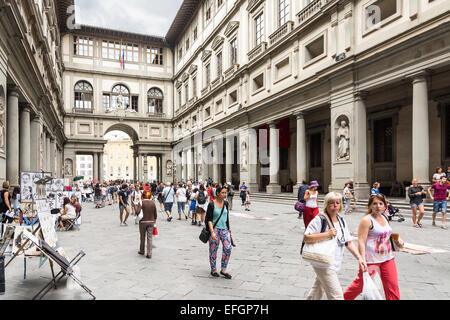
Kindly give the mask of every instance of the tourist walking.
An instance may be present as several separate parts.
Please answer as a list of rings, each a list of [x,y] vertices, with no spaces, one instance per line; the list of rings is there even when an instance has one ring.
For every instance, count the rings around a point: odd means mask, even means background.
[[[370,198],[368,205],[369,210],[360,223],[358,231],[359,254],[363,257],[364,262],[360,267],[359,274],[357,278],[347,289],[344,293],[344,300],[353,300],[362,292],[364,284],[363,279],[363,273],[368,272],[372,276],[375,270],[379,270],[380,277],[383,284],[386,300],[400,300],[397,271],[391,238],[393,234],[392,229],[385,214],[387,203],[384,195],[378,194]],[[396,243],[398,247],[402,247],[404,244],[402,240],[398,239]]]
[[[157,217],[157,210],[155,202],[150,199],[152,199],[152,195],[150,191],[144,191],[143,194],[142,206],[142,210],[143,216],[139,223],[140,237],[140,249],[138,254],[145,255],[145,244],[147,241],[147,251],[146,258],[151,259],[152,257],[152,244],[153,232],[156,225]]]
[[[106,202],[108,194],[108,189],[106,184],[103,184],[101,189],[102,191],[102,199],[103,205],[101,206],[106,207]]]
[[[334,265],[327,267],[317,264],[311,263],[316,275],[316,279],[306,300],[321,300],[324,292],[329,300],[344,300],[343,291],[338,278],[338,273],[341,268],[344,255],[344,248],[346,247],[358,261],[361,268],[365,268],[364,260],[359,253],[356,247],[351,240],[352,238],[346,222],[339,214],[343,210],[342,197],[339,193],[330,193],[326,195],[324,202],[324,213],[314,218],[309,225],[305,232],[304,243],[316,243],[321,242],[336,236],[336,247]]]
[[[229,208],[231,212],[233,209],[233,203],[234,193],[234,189],[230,181],[226,184],[227,192],[227,200],[229,204]]]
[[[160,210],[162,214],[164,211],[164,198],[163,194],[164,188],[164,184],[162,183],[160,183],[157,188],[157,199],[160,205]]]
[[[244,205],[245,211],[251,211],[250,208],[250,203],[251,205],[250,198],[250,194],[248,189],[246,192],[246,196]]]
[[[410,199],[410,205],[412,209],[412,214],[413,226],[416,228],[422,228],[423,226],[421,222],[424,216],[425,211],[424,206],[424,200],[426,197],[427,193],[422,186],[419,185],[417,179],[412,179],[412,186],[408,190],[408,195]],[[419,217],[417,220],[417,210],[419,210]]]
[[[197,203],[195,199],[196,193],[198,192],[198,188],[195,188],[191,194],[190,197],[190,207],[189,209],[192,220],[192,225],[196,225],[197,223],[197,216],[196,211]]]
[[[182,214],[184,214],[186,220],[188,220],[188,216],[186,213],[187,192],[182,183],[181,184],[180,182],[179,187],[176,192],[176,196],[178,212],[179,217],[178,220],[182,220]]]
[[[102,191],[99,184],[96,184],[94,188],[94,197],[96,206],[95,208],[97,209],[101,208],[102,202]]]
[[[447,229],[446,222],[447,204],[447,200],[450,200],[450,197],[448,197],[448,190],[450,189],[450,185],[447,184],[447,180],[446,176],[441,176],[439,183],[433,184],[428,190],[430,197],[434,202],[433,209],[432,222],[432,226],[436,226],[436,218],[438,212],[442,212],[442,222],[441,229]],[[434,190],[434,194],[431,193],[432,190]]]
[[[240,187],[240,197],[242,201],[242,206],[244,206],[245,202],[246,194],[246,190],[247,192],[248,188],[245,184],[245,182],[242,182],[242,185]]]
[[[205,217],[208,207],[208,202],[209,204],[208,197],[208,193],[207,193],[203,184],[201,184],[198,191],[195,196],[195,199],[197,203],[196,211],[197,213],[197,220],[198,226],[202,226],[203,225],[201,224],[205,222]]]
[[[130,214],[129,204],[128,203],[129,195],[128,190],[128,186],[127,184],[123,184],[120,191],[118,193],[119,202],[120,218],[121,226],[127,226],[127,220]],[[126,215],[124,221],[123,218],[123,212],[126,211]]]
[[[231,233],[229,219],[229,211],[228,204],[225,200],[227,196],[227,189],[223,187],[219,187],[216,191],[216,199],[208,204],[206,216],[206,223],[211,233],[211,236],[209,242],[209,254],[211,270],[211,275],[214,277],[220,277],[217,272],[216,261],[217,253],[220,242],[222,242],[223,250],[220,274],[227,279],[232,279],[232,276],[227,271],[227,269],[230,259],[232,247]]]
[[[172,213],[173,205],[175,198],[175,191],[172,185],[168,182],[165,187],[163,191],[163,192],[164,212],[165,210],[167,217],[168,215],[167,221],[170,222],[172,221]]]
[[[132,205],[134,208],[135,215],[137,216],[139,215],[142,208],[142,204],[143,192],[138,185],[137,185],[134,191],[132,192],[131,197],[131,201]]]
[[[352,212],[350,208],[350,204],[351,200],[353,197],[353,195],[350,189],[350,184],[348,183],[344,189],[344,193],[343,191],[345,202],[345,215],[349,214]]]
[[[432,180],[433,184],[439,183],[441,179],[443,176],[447,177],[446,173],[444,173],[442,168],[440,167],[439,166],[436,170],[436,172],[433,176]]]
[[[303,217],[305,226],[305,228],[307,228],[310,222],[319,214],[318,189],[319,185],[317,181],[312,181],[310,184],[309,188],[305,193],[305,195],[304,199],[306,203],[305,204],[305,209]]]
[[[376,181],[373,185],[372,190],[371,188],[371,193],[370,195],[372,196],[380,194],[380,189],[379,191],[381,184],[377,182]]]
[[[355,195],[354,184],[354,179],[350,179],[350,181],[348,182],[350,190],[352,194],[353,205],[352,208],[354,211],[356,208],[358,199],[357,199]]]
[[[3,189],[0,193],[0,208],[1,222],[4,223],[11,223],[13,222],[13,218],[11,216],[11,212],[13,212],[11,205],[11,196],[9,193],[10,184],[8,181],[4,181],[2,185]]]
[[[298,202],[301,202],[303,205],[303,211],[299,211],[299,214],[298,219],[302,219],[304,212],[305,205],[306,203],[305,198],[305,194],[309,187],[306,181],[302,181],[302,183],[299,188],[297,196]]]

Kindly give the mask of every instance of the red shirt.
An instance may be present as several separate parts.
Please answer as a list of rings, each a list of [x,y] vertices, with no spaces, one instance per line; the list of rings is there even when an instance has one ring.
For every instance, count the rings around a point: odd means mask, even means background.
[[[433,184],[431,188],[434,190],[434,201],[446,201],[447,197],[447,190],[449,190],[450,189],[450,185],[446,184],[442,185],[439,183],[435,183],[437,184]]]
[[[210,202],[214,201],[215,199],[215,197],[213,195],[213,188],[210,188],[208,192],[208,194],[210,197]]]

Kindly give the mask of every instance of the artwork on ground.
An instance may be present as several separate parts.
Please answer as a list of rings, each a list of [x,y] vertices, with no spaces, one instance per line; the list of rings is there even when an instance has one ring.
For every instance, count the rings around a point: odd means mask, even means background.
[[[57,242],[57,236],[55,226],[56,221],[55,220],[55,216],[50,214],[51,213],[40,212],[42,213],[38,213],[41,229],[45,242],[52,248],[56,248]]]
[[[5,230],[0,241],[0,256],[4,255],[5,254],[10,243],[15,230],[15,226],[7,225],[9,226],[2,224],[2,231]]]
[[[24,234],[25,231],[31,233],[33,232],[33,228],[30,226],[16,226],[14,234],[14,238],[12,252],[15,253],[19,250],[26,241],[27,239],[25,235]],[[24,251],[33,249],[34,245],[30,242],[27,243],[27,244],[19,254],[20,255],[24,254]]]

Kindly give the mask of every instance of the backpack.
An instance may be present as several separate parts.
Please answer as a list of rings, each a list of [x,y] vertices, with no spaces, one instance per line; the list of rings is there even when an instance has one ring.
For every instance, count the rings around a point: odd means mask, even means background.
[[[200,191],[198,197],[198,204],[202,205],[206,203],[206,197],[203,191]]]

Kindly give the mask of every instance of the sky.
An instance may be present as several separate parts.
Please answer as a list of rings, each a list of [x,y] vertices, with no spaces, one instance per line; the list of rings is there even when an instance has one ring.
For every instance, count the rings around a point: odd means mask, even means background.
[[[166,35],[183,1],[184,0],[86,0],[75,0],[76,10],[76,23],[89,25],[130,32],[163,37]]]

